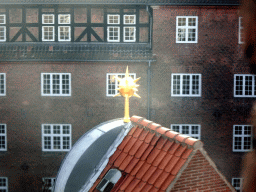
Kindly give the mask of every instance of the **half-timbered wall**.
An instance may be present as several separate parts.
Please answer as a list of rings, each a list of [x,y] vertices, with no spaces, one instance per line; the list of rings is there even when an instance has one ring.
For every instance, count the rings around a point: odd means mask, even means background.
[[[145,43],[149,42],[150,28],[149,15],[145,6],[125,6],[120,7],[96,6],[70,6],[62,7],[54,5],[50,6],[12,6],[1,7],[0,12],[0,18],[5,20],[0,24],[4,37],[0,42],[60,42],[64,41],[75,42],[113,42],[108,40],[108,36],[112,33],[107,31],[109,26],[114,26],[119,28],[118,37],[119,35],[119,40],[115,42],[140,43]],[[113,24],[108,22],[108,19],[110,15],[118,16],[119,20],[118,22]],[[125,16],[131,16],[136,20],[129,23],[125,22]],[[125,41],[125,29],[126,31],[126,37],[130,35],[131,36],[135,33],[132,41]],[[69,19],[66,21],[60,19],[64,18]],[[49,33],[53,33],[54,37],[50,36]],[[131,31],[129,27],[133,28]],[[45,19],[51,19],[46,21]],[[66,37],[63,36],[64,33]]]

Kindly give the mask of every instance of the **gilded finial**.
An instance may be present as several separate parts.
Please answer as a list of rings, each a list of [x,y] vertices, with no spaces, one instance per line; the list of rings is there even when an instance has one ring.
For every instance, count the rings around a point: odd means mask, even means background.
[[[128,65],[127,67],[125,77],[123,79],[117,78],[117,79],[119,82],[119,88],[117,90],[120,92],[113,97],[115,97],[120,95],[124,97],[125,97],[125,107],[124,122],[130,122],[129,111],[129,98],[132,96],[136,96],[134,97],[142,98],[135,92],[138,91],[137,87],[140,86],[135,83],[141,78],[138,78],[134,80],[130,77],[129,76],[128,69]]]

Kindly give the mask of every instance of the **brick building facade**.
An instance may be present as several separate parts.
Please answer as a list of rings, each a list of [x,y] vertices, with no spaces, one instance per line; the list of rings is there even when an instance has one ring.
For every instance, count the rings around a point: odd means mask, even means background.
[[[111,98],[116,92],[117,83],[112,77],[124,74],[127,65],[132,76],[141,77],[139,93],[142,99],[131,98],[131,115],[138,115],[159,123],[176,131],[194,135],[202,140],[205,149],[228,181],[238,185],[240,181],[240,163],[244,152],[251,149],[251,128],[246,118],[254,95],[254,77],[249,75],[249,70],[242,56],[242,28],[238,2],[225,0],[192,2],[188,1],[126,1],[77,1],[31,1],[23,0],[19,1],[5,0],[0,3],[0,101],[0,123],[2,132],[1,139],[0,179],[5,183],[1,187],[10,191],[31,191],[40,190],[42,178],[52,182],[58,171],[61,162],[68,151],[81,135],[93,127],[105,121],[123,116],[123,97]]]

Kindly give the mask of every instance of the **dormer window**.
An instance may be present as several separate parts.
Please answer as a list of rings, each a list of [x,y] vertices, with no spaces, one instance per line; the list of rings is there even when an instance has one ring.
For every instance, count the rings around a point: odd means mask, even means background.
[[[116,169],[110,169],[103,179],[101,181],[97,187],[96,188],[98,191],[103,192],[109,192],[113,189],[115,185],[121,177],[122,175],[120,171]]]

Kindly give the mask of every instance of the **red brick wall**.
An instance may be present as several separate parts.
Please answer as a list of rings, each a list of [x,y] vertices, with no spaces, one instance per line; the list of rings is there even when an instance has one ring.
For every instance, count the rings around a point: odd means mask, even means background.
[[[208,191],[225,192],[232,191],[220,176],[210,164],[202,154],[199,150],[189,163],[187,167],[183,172],[181,176],[174,186],[174,188],[170,191],[174,192],[185,191],[189,192],[190,191],[197,191],[204,192]]]

